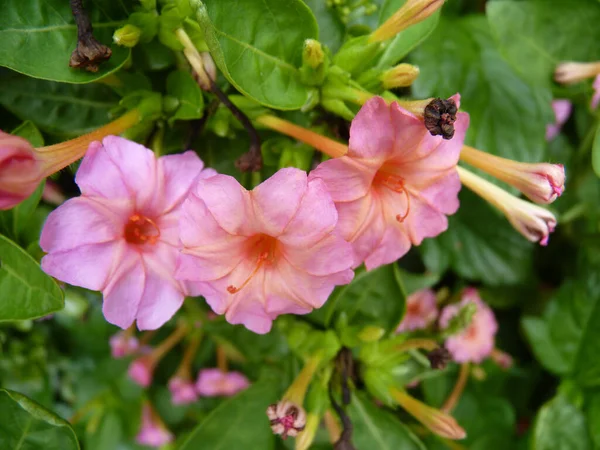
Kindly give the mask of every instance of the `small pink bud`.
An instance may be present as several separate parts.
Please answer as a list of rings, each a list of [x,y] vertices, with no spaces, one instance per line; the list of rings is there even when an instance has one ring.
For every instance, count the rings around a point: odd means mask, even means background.
[[[198,397],[194,383],[182,377],[175,376],[169,380],[168,387],[171,394],[172,403],[175,405],[180,405],[192,403],[196,401]]]
[[[557,224],[556,217],[549,211],[543,208],[518,198],[514,196],[497,186],[459,166],[457,168],[462,183],[505,214],[511,225],[527,239],[533,242],[538,242],[543,246],[547,246],[549,239],[549,235],[554,231]]]
[[[572,104],[569,100],[563,99],[552,100],[552,107],[555,117],[555,122],[547,125],[546,130],[546,141],[550,141],[556,137],[559,133],[561,129],[564,124],[568,119],[571,113],[572,109]]]
[[[250,383],[246,377],[241,373],[233,371],[229,372],[223,372],[219,369],[216,368],[212,369],[204,369],[199,372],[198,378],[196,384],[196,389],[199,395],[204,397],[225,396],[232,396],[248,387]]]
[[[145,388],[149,387],[152,382],[154,368],[154,364],[151,358],[149,356],[151,355],[146,355],[138,358],[131,363],[128,370],[128,374],[131,379],[137,384]]]
[[[122,331],[117,333],[110,338],[109,342],[111,349],[111,353],[112,357],[116,359],[131,355],[135,353],[139,348],[139,343],[136,337],[127,334],[127,332]]]
[[[295,437],[302,431],[303,431],[306,425],[306,413],[303,408],[290,401],[285,400],[269,406],[266,412],[270,422],[273,433],[277,435],[281,435],[284,440],[289,436]]]
[[[66,198],[56,183],[50,179],[47,179],[42,194],[42,199],[47,203],[52,204],[57,206],[60,205],[66,201]]]
[[[516,188],[533,201],[540,204],[549,204],[556,200],[564,191],[565,177],[564,165],[560,164],[540,163],[523,163],[500,157],[483,152],[468,146],[463,146],[461,153],[462,160],[476,167]]]
[[[593,83],[594,94],[593,95],[591,102],[591,109],[594,110],[600,105],[600,75],[597,75]]]
[[[35,150],[28,141],[23,138],[5,133],[0,130],[0,210],[10,209],[31,195],[35,190],[44,177],[42,171],[42,165],[36,156]]]
[[[572,84],[595,76],[600,74],[600,62],[581,63],[577,62],[563,62],[556,67],[554,75],[554,79],[559,83],[566,84]]]
[[[158,448],[173,441],[174,437],[165,426],[160,418],[149,403],[147,401],[142,408],[142,415],[141,426],[136,438],[136,442],[142,445],[144,445]]]

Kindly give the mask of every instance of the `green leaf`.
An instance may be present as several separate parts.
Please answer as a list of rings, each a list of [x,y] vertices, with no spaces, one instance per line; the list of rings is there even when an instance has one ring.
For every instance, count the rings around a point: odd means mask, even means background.
[[[353,397],[348,412],[354,428],[352,442],[357,449],[398,450],[426,450],[425,446],[413,432],[405,425],[401,422],[391,413],[373,404],[366,394],[358,392]]]
[[[483,17],[440,19],[439,25],[426,42],[415,50],[412,60],[421,68],[421,73],[413,85],[416,98],[438,97],[447,98],[457,92],[461,93],[461,109],[469,113],[471,120],[466,142],[481,150],[500,156],[521,161],[530,162],[543,160],[545,152],[545,135],[546,123],[551,123],[554,117],[551,108],[551,91],[541,86],[530,86],[510,67],[497,50],[489,31],[489,25]]]
[[[535,421],[531,443],[531,450],[590,450],[593,448],[587,430],[587,426],[585,418],[581,411],[580,411],[562,395],[559,395],[553,399],[542,407],[539,412]]]
[[[224,402],[211,413],[192,433],[179,450],[195,450],[200,448],[215,449],[225,449],[248,448],[248,444],[253,448],[264,450],[275,449],[275,437],[270,429],[269,422],[265,412],[269,404],[276,402],[278,398],[277,384],[270,382],[257,382],[243,392]]]
[[[0,388],[0,448],[8,450],[76,450],[80,448],[74,432],[69,423],[41,406],[32,400],[16,392]]]
[[[594,140],[592,148],[592,166],[595,173],[600,178],[600,124],[599,124],[595,134]]]
[[[460,207],[457,213],[449,217],[448,230],[434,239],[426,239],[420,247],[426,267],[434,273],[441,273],[450,268],[463,277],[473,281],[480,281],[492,285],[502,285],[515,284],[527,278],[531,270],[533,245],[517,232],[512,227],[506,219],[484,201],[464,188],[460,195]]]
[[[0,17],[0,66],[4,66],[32,77],[68,83],[88,83],[102,78],[119,69],[129,57],[130,51],[123,47],[113,46],[111,59],[99,65],[99,71],[94,73],[81,69],[69,68],[70,57],[77,44],[77,30],[68,2],[61,0],[33,0],[25,2],[18,0],[5,0],[2,4],[2,13]],[[94,34],[98,41],[106,45],[111,44],[111,37],[114,30],[122,25],[129,12],[124,3],[110,0],[97,0],[85,5],[93,24]]]
[[[0,103],[9,111],[24,120],[30,120],[37,126],[45,131],[70,135],[79,135],[93,130],[109,122],[109,111],[118,104],[118,98],[110,88],[99,84],[81,85],[74,85],[38,80],[14,74],[8,77],[0,77]]]
[[[31,122],[31,121],[27,120],[11,132],[11,134],[22,137],[28,140],[31,145],[35,147],[42,147],[44,144],[44,139],[41,133],[37,127]]]
[[[600,330],[597,325],[600,320],[600,273],[591,269],[589,274],[585,274],[578,280],[571,280],[565,283],[548,304],[542,317],[524,317],[521,322],[536,357],[545,368],[559,376],[572,376],[583,386],[600,386],[600,362],[597,357],[600,350]]]
[[[298,66],[300,66],[304,39],[318,39],[318,29],[316,21],[310,9],[300,0],[265,0],[258,2],[251,0],[205,0],[197,10],[198,19],[205,32],[206,41],[216,64],[228,80],[242,93],[267,106],[281,110],[299,109],[308,99],[308,88],[300,83]]]
[[[497,1],[487,3],[487,14],[491,28],[496,36],[504,53],[515,68],[532,82],[550,85],[555,66],[562,61],[595,61],[600,59],[600,48],[597,44],[600,40],[600,4],[595,0],[531,0],[519,2]]]
[[[202,92],[198,84],[188,71],[179,70],[170,73],[167,79],[167,94],[171,95],[179,100],[179,105],[169,120],[171,123],[175,120],[190,120],[202,117],[204,102]]]
[[[45,274],[35,260],[21,248],[13,242],[0,234],[0,299],[0,321],[34,319],[61,310],[64,306],[63,294],[61,290],[51,277]]]
[[[438,10],[428,18],[421,22],[414,25],[399,33],[392,39],[386,43],[383,51],[377,62],[377,67],[384,68],[395,65],[402,59],[412,50],[420,44],[431,34],[438,24],[441,11]],[[400,8],[406,3],[406,0],[386,0],[381,9],[379,20],[379,25],[382,24]]]
[[[362,270],[357,271],[354,279],[351,284],[339,288],[329,300],[325,307],[326,323],[330,323],[334,313],[345,314],[350,324],[359,325],[375,325],[385,328],[388,332],[395,329],[404,315],[406,296],[402,285],[398,268],[394,265],[386,265],[371,271]]]

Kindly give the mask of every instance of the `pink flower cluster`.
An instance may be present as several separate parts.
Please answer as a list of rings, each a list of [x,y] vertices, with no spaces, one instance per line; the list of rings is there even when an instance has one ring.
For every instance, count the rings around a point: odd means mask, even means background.
[[[103,313],[108,321],[124,329],[136,322],[139,329],[157,329],[172,317],[188,295],[202,295],[217,314],[224,314],[230,323],[243,325],[259,334],[269,332],[273,320],[282,313],[304,314],[322,306],[336,286],[347,284],[354,278],[353,269],[364,262],[368,270],[394,261],[427,237],[435,236],[447,228],[446,215],[456,212],[460,185],[456,167],[469,119],[466,113],[458,113],[452,141],[429,134],[421,119],[394,103],[388,106],[380,97],[368,101],[351,124],[349,154],[323,163],[309,175],[295,168],[282,169],[251,191],[244,189],[235,179],[205,168],[194,151],[156,158],[151,151],[131,141],[112,136],[91,145],[75,177],[82,196],[67,201],[49,215],[39,243],[47,254],[42,261],[44,271],[62,281],[104,293]]]
[[[493,311],[482,301],[477,290],[473,288],[467,288],[462,293],[460,302],[446,306],[440,313],[437,307],[435,293],[429,289],[424,289],[411,294],[407,300],[406,313],[396,332],[406,332],[424,329],[437,320],[441,330],[448,328],[451,319],[457,315],[461,309],[470,304],[475,304],[476,311],[469,325],[462,331],[447,338],[445,346],[452,356],[454,361],[461,363],[470,362],[480,363],[487,357],[494,356],[495,338],[498,327]],[[502,354],[505,359],[509,355]]]

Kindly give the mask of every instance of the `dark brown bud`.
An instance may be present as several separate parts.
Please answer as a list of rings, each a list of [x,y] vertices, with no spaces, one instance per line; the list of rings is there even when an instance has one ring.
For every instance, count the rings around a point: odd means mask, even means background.
[[[444,100],[445,99],[436,98],[429,103],[425,108],[424,113],[424,122],[427,129],[433,136],[440,135],[447,140],[451,139],[454,135],[454,123],[456,120],[456,114],[458,109],[454,100],[450,99]]]
[[[445,369],[448,363],[452,361],[451,355],[447,349],[443,347],[438,347],[430,352],[427,356],[429,360],[432,369],[441,370]]]
[[[112,53],[110,48],[98,42],[93,35],[93,30],[91,22],[87,13],[83,7],[82,0],[70,0],[70,6],[77,26],[78,34],[78,41],[76,49],[72,52],[69,64],[70,67],[79,68],[83,68],[91,72],[97,72],[99,68],[98,65],[111,57]]]

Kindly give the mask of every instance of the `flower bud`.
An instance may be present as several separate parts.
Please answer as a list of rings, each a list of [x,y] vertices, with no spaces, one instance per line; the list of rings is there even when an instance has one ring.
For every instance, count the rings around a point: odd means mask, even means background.
[[[543,208],[520,199],[510,194],[502,189],[461,167],[457,167],[461,182],[505,214],[511,225],[527,239],[533,242],[538,242],[543,246],[548,245],[549,234],[553,232],[557,224],[556,217],[549,211]]]
[[[410,414],[436,435],[448,439],[457,440],[466,438],[466,433],[463,428],[459,425],[453,417],[437,409],[431,407],[410,396],[406,392],[393,388],[391,394],[395,401]]]
[[[111,336],[109,342],[111,349],[111,353],[112,357],[116,359],[124,357],[135,353],[139,348],[139,343],[136,337],[132,335],[126,331],[121,331]]]
[[[194,384],[188,379],[178,376],[173,376],[168,383],[168,387],[171,394],[171,400],[174,405],[180,405],[192,403],[196,401],[198,397]]]
[[[136,438],[136,443],[153,447],[160,447],[173,441],[174,437],[165,426],[161,419],[151,406],[149,402],[145,402],[142,408],[142,415],[141,426]]]
[[[391,38],[407,28],[420,22],[426,19],[437,11],[443,5],[445,0],[407,0],[401,8],[388,19],[377,29],[370,35],[369,42],[380,42]]]
[[[141,34],[141,29],[134,25],[130,24],[127,24],[122,27],[116,30],[113,35],[113,41],[118,45],[126,47],[131,48],[137,45],[139,41]]]
[[[384,72],[381,76],[381,81],[384,89],[390,89],[410,86],[417,78],[420,72],[419,67],[406,63],[402,63]]]
[[[564,62],[558,65],[555,70],[554,77],[555,81],[562,84],[573,84],[600,74],[600,61],[598,62],[587,63],[569,62]]]
[[[65,202],[66,198],[58,185],[54,181],[47,179],[43,189],[42,195],[42,199],[47,203],[58,206]]]
[[[216,80],[217,76],[217,69],[213,59],[209,52],[201,52],[200,54],[204,67],[204,69],[211,80]]]
[[[149,387],[152,382],[153,374],[154,369],[155,365],[150,355],[145,355],[134,360],[130,365],[128,369],[128,375],[134,382],[140,386],[145,388]]]
[[[283,400],[268,407],[266,412],[270,422],[273,433],[277,435],[281,435],[284,440],[289,436],[295,437],[305,428],[307,419],[305,410],[300,406],[288,400]]]
[[[597,75],[593,83],[594,94],[593,95],[591,102],[591,109],[594,110],[600,105],[600,75]]]
[[[36,155],[35,150],[28,141],[23,138],[5,133],[0,130],[0,210],[9,209],[24,200],[32,194],[43,179],[42,166]]]
[[[302,53],[303,64],[305,64],[313,69],[315,69],[324,62],[325,56],[321,43],[319,41],[312,39],[308,39],[304,41],[303,55]]]
[[[533,201],[540,204],[549,204],[556,200],[564,191],[565,175],[563,164],[537,163],[521,163],[485,153],[465,145],[461,152],[461,159],[516,188]]]
[[[217,368],[211,369],[204,369],[200,371],[196,383],[196,389],[199,394],[204,397],[225,396],[232,396],[241,391],[247,388],[250,384],[247,378],[242,374],[238,372],[224,372]]]
[[[561,129],[564,124],[568,119],[571,113],[572,109],[572,104],[569,100],[563,99],[560,99],[552,101],[552,107],[555,117],[555,122],[546,126],[546,141],[550,141],[556,137],[559,133]]]

